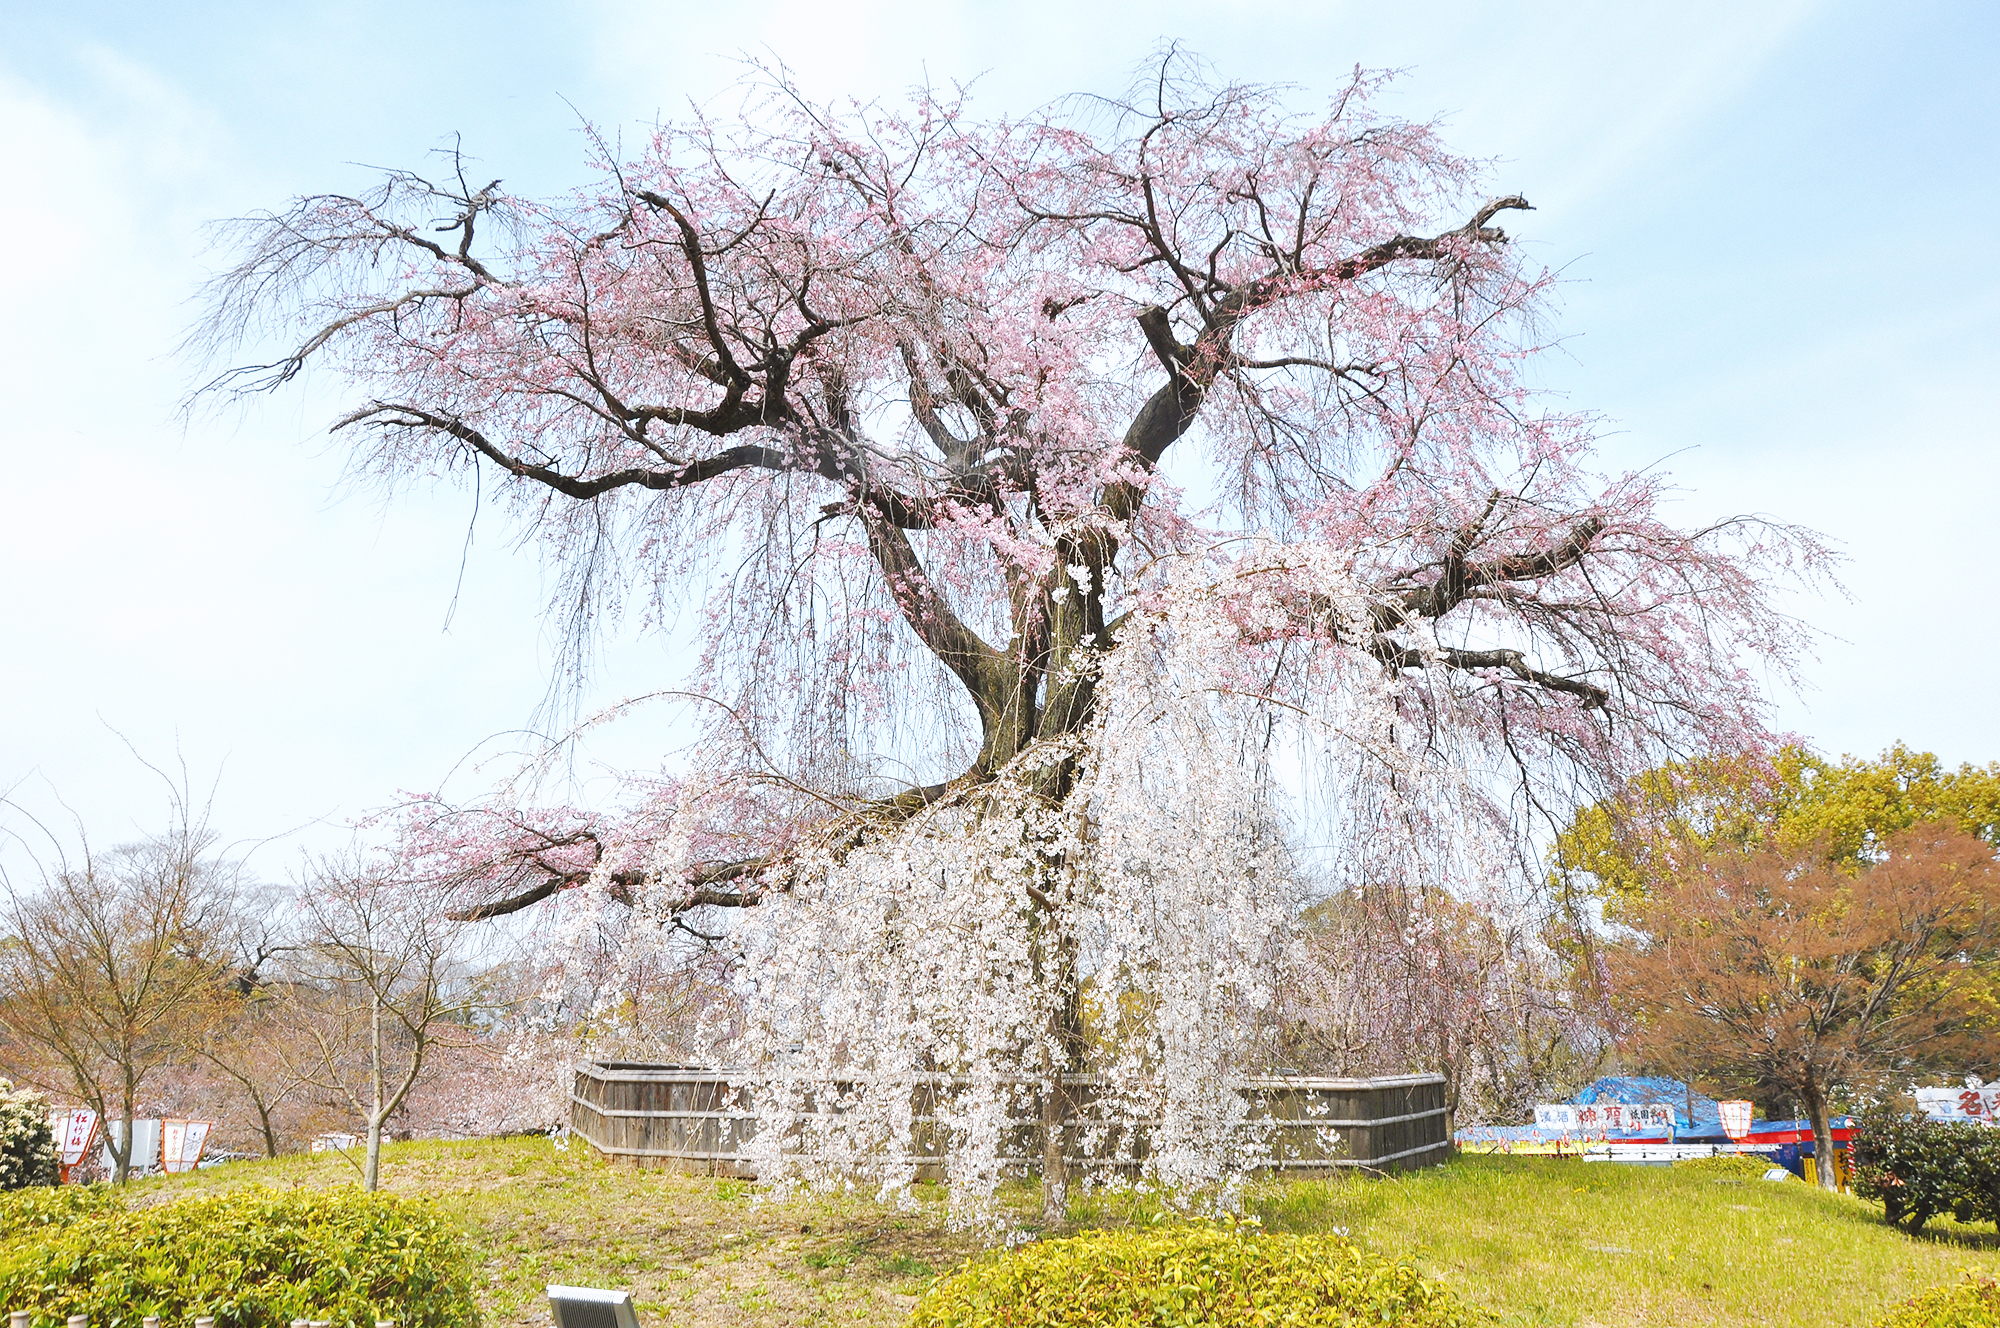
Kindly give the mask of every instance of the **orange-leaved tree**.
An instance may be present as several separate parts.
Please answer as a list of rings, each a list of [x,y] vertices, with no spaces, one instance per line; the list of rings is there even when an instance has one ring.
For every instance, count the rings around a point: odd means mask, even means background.
[[[1967,1066],[1991,1049],[1993,968],[2000,955],[2000,871],[1991,845],[1948,824],[1932,822],[1898,832],[1858,871],[1841,870],[1819,847],[1711,851],[1658,885],[1628,913],[1631,934],[1608,955],[1628,1046],[1641,1057],[1684,1066],[1713,1080],[1760,1083],[1793,1092],[1810,1116],[1820,1157],[1832,1149],[1829,1100],[1837,1091],[1889,1074]]]

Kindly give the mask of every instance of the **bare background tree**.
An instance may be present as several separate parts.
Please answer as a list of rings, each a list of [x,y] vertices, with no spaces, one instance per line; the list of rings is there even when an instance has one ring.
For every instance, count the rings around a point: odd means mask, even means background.
[[[448,917],[448,897],[384,875],[381,863],[354,855],[313,862],[297,893],[303,925],[300,947],[291,957],[278,1011],[291,1075],[343,1100],[361,1122],[365,1135],[364,1188],[377,1187],[383,1131],[445,1048],[467,1049],[476,1039],[470,1018],[492,1000],[468,954],[465,922]]]
[[[1459,899],[1443,889],[1379,884],[1348,890],[1310,910],[1296,940],[1295,984],[1285,998],[1280,1035],[1285,1057],[1300,1068],[1317,1073],[1368,1075],[1437,1070],[1447,1078],[1447,1102],[1458,1125],[1519,1121],[1539,1102],[1564,1098],[1602,1069],[1611,1043],[1600,1002],[1565,952],[1566,934],[1538,922],[1534,914],[1512,917],[1487,901]]]
[[[16,1077],[87,1105],[104,1121],[115,1181],[125,1182],[132,1168],[132,1123],[147,1080],[178,1059],[197,1031],[211,1021],[231,979],[237,864],[218,853],[205,811],[188,796],[187,784],[161,775],[169,790],[169,828],[135,843],[99,851],[79,826],[75,850],[67,850],[50,834],[48,860],[36,859],[34,880],[5,880],[4,944],[0,944],[0,1027],[23,1063],[13,1067]]]

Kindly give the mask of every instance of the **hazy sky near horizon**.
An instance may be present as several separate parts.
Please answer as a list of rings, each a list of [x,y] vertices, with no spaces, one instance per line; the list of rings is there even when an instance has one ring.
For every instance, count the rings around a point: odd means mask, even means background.
[[[183,756],[228,837],[274,841],[267,863],[409,788],[475,792],[547,691],[554,639],[541,620],[542,569],[490,513],[468,533],[472,495],[449,486],[388,502],[343,481],[341,450],[323,432],[341,399],[326,383],[235,415],[176,418],[193,368],[174,351],[210,263],[202,225],[314,191],[360,188],[370,165],[417,166],[453,134],[516,194],[549,194],[586,181],[579,119],[628,136],[735,81],[744,51],[782,58],[815,96],[893,97],[917,81],[974,80],[978,108],[1018,114],[1072,91],[1118,92],[1164,40],[1182,41],[1228,78],[1296,84],[1301,105],[1318,102],[1355,64],[1404,70],[1387,104],[1410,117],[1443,116],[1452,147],[1495,159],[1491,184],[1537,205],[1508,227],[1536,258],[1564,270],[1564,353],[1542,369],[1548,388],[1609,418],[1607,464],[1671,470],[1683,525],[1754,511],[1817,528],[1842,548],[1850,597],[1788,597],[1790,610],[1826,633],[1802,694],[1780,694],[1779,721],[1828,753],[1875,752],[1900,739],[1956,762],[2000,760],[2000,721],[1990,691],[2000,630],[1983,583],[1999,468],[2000,278],[1982,246],[2000,200],[2000,8],[1989,4],[1531,4],[1183,3],[662,3],[36,4],[0,0],[0,241],[0,466],[0,789],[47,817],[73,812],[108,842],[158,822],[159,792],[120,740],[159,764]],[[630,630],[607,637],[585,710],[675,682],[675,643]],[[607,797],[612,766],[656,763],[674,732],[651,708],[598,734],[583,753],[577,797]]]

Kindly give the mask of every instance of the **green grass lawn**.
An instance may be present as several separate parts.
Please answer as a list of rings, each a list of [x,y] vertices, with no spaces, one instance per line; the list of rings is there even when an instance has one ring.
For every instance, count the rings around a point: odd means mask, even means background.
[[[1378,1251],[1407,1257],[1507,1325],[1758,1325],[1867,1325],[1892,1302],[1970,1269],[2000,1275],[2000,1241],[1990,1229],[1952,1226],[1915,1240],[1883,1224],[1871,1206],[1794,1183],[1719,1180],[1694,1172],[1538,1159],[1466,1158],[1394,1179],[1275,1183],[1254,1192],[1247,1208],[1273,1230],[1344,1232]],[[392,1145],[385,1151],[384,1188],[432,1195],[462,1218],[485,1266],[483,1309],[489,1328],[547,1328],[542,1287],[553,1281],[631,1289],[647,1328],[689,1325],[900,1324],[927,1280],[982,1248],[978,1237],[947,1232],[934,1196],[909,1213],[858,1198],[769,1203],[748,1184],[605,1166],[580,1142],[561,1152],[543,1138]],[[334,1154],[228,1167],[134,1185],[141,1195],[209,1191],[254,1183],[315,1186],[352,1182],[354,1170]],[[1074,1227],[1155,1220],[1155,1206],[1111,1197],[1076,1204]]]
[[[939,1205],[908,1213],[860,1199],[770,1203],[748,1183],[605,1165],[579,1140],[560,1152],[544,1137],[458,1143],[417,1142],[384,1147],[383,1189],[431,1196],[463,1219],[485,1269],[482,1313],[488,1328],[548,1328],[545,1287],[550,1282],[630,1289],[645,1328],[679,1328],[683,1325],[901,1324],[928,1279],[983,1247],[978,1238],[946,1232]],[[133,1190],[162,1195],[258,1184],[315,1186],[354,1183],[358,1173],[336,1153],[224,1166],[192,1175],[136,1182]]]
[[[1298,1183],[1261,1196],[1255,1207],[1270,1228],[1300,1230],[1342,1228],[1378,1251],[1400,1253],[1509,1325],[1867,1325],[1891,1304],[1929,1286],[1957,1280],[1963,1268],[2000,1274],[2000,1243],[1992,1229],[1944,1225],[1916,1239],[1884,1224],[1874,1206],[1794,1182],[1720,1181],[1696,1171],[1568,1161],[1470,1157],[1389,1182]]]

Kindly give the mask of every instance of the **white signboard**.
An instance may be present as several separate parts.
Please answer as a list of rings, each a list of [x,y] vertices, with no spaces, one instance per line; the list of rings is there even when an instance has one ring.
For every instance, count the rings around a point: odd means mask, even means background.
[[[1950,1121],[1968,1121],[1992,1125],[2000,1122],[2000,1084],[1978,1088],[1919,1088],[1914,1091],[1920,1110],[1929,1118]]]
[[[1749,1135],[1753,1118],[1754,1105],[1747,1100],[1722,1101],[1717,1104],[1721,1124],[1725,1134],[1732,1138],[1740,1138]]]
[[[1642,1131],[1671,1130],[1675,1123],[1673,1108],[1664,1104],[1634,1104],[1614,1102],[1601,1102],[1576,1106],[1576,1129],[1586,1134],[1600,1134],[1607,1131]]]
[[[97,1134],[98,1118],[95,1112],[83,1108],[54,1110],[50,1114],[50,1127],[58,1157],[61,1181],[67,1183],[73,1169],[79,1165],[87,1154]]]
[[[1569,1133],[1578,1130],[1577,1116],[1578,1108],[1572,1104],[1539,1104],[1534,1108],[1535,1128],[1540,1131]]]
[[[197,1167],[205,1151],[206,1141],[212,1128],[212,1121],[190,1121],[185,1139],[182,1160],[187,1170]]]
[[[1673,1108],[1665,1104],[1635,1104],[1604,1102],[1589,1104],[1543,1104],[1535,1106],[1535,1127],[1542,1132],[1595,1135],[1608,1131],[1672,1131],[1676,1124]]]
[[[185,1120],[167,1119],[162,1123],[161,1164],[164,1169],[170,1172],[180,1169],[177,1164],[183,1148],[187,1125]]]
[[[162,1131],[162,1122],[156,1118],[141,1118],[131,1122],[132,1139],[129,1157],[130,1172],[134,1175],[148,1174],[159,1169]],[[107,1121],[100,1152],[106,1173],[114,1170],[116,1164],[112,1149],[113,1142],[123,1143],[125,1137],[125,1123],[118,1120]]]
[[[74,1166],[81,1162],[96,1134],[98,1121],[96,1113],[87,1109],[79,1108],[58,1114],[61,1122],[55,1132],[60,1164],[66,1167]]]
[[[163,1125],[162,1166],[169,1174],[193,1170],[199,1163],[212,1123],[207,1121],[168,1120]]]

